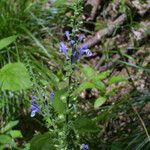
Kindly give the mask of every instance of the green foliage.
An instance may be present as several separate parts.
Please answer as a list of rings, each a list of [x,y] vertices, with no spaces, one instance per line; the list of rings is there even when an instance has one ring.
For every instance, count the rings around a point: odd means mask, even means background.
[[[6,135],[0,135],[0,143],[3,144],[7,144],[11,143],[12,139],[10,136]]]
[[[77,118],[74,123],[74,125],[78,132],[83,133],[99,132],[101,129],[96,123],[96,122],[90,119],[86,118],[82,118],[84,117],[80,118]]]
[[[1,89],[4,90],[20,90],[30,88],[31,86],[30,76],[29,75],[26,68],[23,63],[12,63],[5,65],[0,71],[0,81]]]
[[[21,25],[25,25],[27,20],[27,16],[29,15],[29,10],[30,6],[29,4],[29,0],[21,0],[23,1],[18,0],[14,1],[10,0],[6,1],[5,0],[1,0],[0,3],[0,8],[1,12],[0,19],[1,20],[0,25],[0,38],[7,37],[16,34],[21,33],[20,27]]]
[[[19,122],[17,119],[16,121],[12,121],[8,122],[6,126],[2,127],[0,132],[3,133],[4,133],[10,130],[18,124]]]
[[[13,130],[12,128],[16,126],[19,122],[17,121],[11,121],[9,122],[4,126],[5,125],[3,125],[0,131],[0,150],[3,150],[9,147],[9,148],[13,148],[18,149],[18,147],[16,143],[15,144],[15,139],[17,138],[21,138],[23,137],[21,131],[19,130]]]
[[[125,78],[123,76],[117,75],[119,76],[112,76],[109,80],[108,82],[110,85],[116,83],[123,81],[125,81]]]
[[[22,138],[23,137],[21,132],[18,130],[12,130],[8,133],[10,134],[12,138]]]
[[[59,90],[55,92],[55,95],[53,101],[53,106],[56,112],[61,113],[59,114],[63,113],[66,107],[66,99],[67,93],[66,92],[66,88]]]
[[[54,150],[57,148],[54,147],[55,141],[55,137],[54,139],[53,135],[48,132],[47,133],[36,135],[38,136],[33,137],[33,138],[30,143],[31,145],[31,150],[49,150],[50,149]]]
[[[107,99],[104,97],[100,97],[97,99],[96,100],[94,104],[94,108],[98,108],[105,103]]]
[[[12,43],[16,41],[17,37],[18,36],[13,35],[15,36],[11,36],[0,40],[0,50],[6,47]]]

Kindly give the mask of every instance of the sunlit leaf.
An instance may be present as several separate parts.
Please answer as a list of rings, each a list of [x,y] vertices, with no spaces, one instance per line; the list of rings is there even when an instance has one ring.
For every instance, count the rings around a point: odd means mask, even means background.
[[[10,134],[12,138],[19,138],[23,137],[21,132],[18,130],[12,130],[8,133]]]
[[[109,70],[107,71],[106,71],[99,73],[96,77],[97,79],[102,80],[106,78],[110,73],[112,71]]]
[[[2,90],[19,90],[26,89],[31,87],[31,84],[30,77],[24,64],[22,63],[12,63],[5,65],[0,71],[0,86]]]
[[[81,69],[81,70],[87,78],[88,79],[93,79],[91,78],[95,77],[96,73],[91,67],[87,66]]]
[[[125,78],[123,76],[117,75],[119,76],[112,76],[109,80],[108,82],[110,85],[116,83],[123,81],[125,81]]]
[[[16,35],[12,36],[11,36],[0,40],[0,50],[6,47],[12,43],[16,41],[17,37]]]
[[[11,142],[12,140],[12,138],[10,136],[6,135],[0,135],[0,143],[2,144],[6,144]]]
[[[1,128],[0,132],[1,130],[1,133],[3,133],[11,129],[19,123],[19,121],[17,120],[15,121],[11,121],[8,123],[7,124],[5,127]]]
[[[65,88],[63,89],[62,89],[58,91],[57,91],[54,93],[53,104],[54,109],[59,113],[63,113],[66,107],[66,102],[65,104],[67,95],[67,89]]]
[[[106,102],[106,98],[104,97],[100,97],[97,99],[96,100],[94,104],[94,108],[97,108],[104,104]]]

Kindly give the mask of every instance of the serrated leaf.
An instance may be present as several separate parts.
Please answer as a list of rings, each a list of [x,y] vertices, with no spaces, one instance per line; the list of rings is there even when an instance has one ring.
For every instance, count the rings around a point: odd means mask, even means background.
[[[12,43],[16,41],[17,37],[16,35],[12,36],[11,36],[0,40],[0,50],[6,47]]]
[[[109,82],[109,85],[120,82],[125,80],[126,79],[122,76],[118,75],[119,76],[113,76],[109,79],[108,84]]]
[[[56,111],[61,114],[62,113],[63,113],[66,107],[66,103],[64,102],[66,102],[67,92],[67,88],[63,88],[65,89],[62,89],[58,91],[55,92],[53,100],[53,106],[55,110]]]
[[[106,102],[106,98],[104,97],[100,97],[97,99],[96,100],[94,104],[94,108],[97,108],[104,104]]]
[[[11,143],[12,139],[10,136],[6,135],[0,135],[0,143],[3,144]]]
[[[12,130],[8,133],[10,134],[12,138],[22,138],[23,137],[21,132],[18,130]]]
[[[100,131],[100,127],[95,123],[97,122],[90,120],[92,119],[84,118],[77,118],[74,123],[75,128],[80,132],[86,133],[89,132],[99,132]]]
[[[7,132],[7,131],[11,129],[19,123],[19,121],[17,120],[15,121],[11,121],[8,123],[7,124],[5,127],[1,128],[1,133]]]
[[[51,136],[51,135],[48,131],[47,133],[41,134],[34,137],[33,138],[30,143],[30,149],[33,150],[50,150],[50,149],[54,150],[57,148],[54,147],[55,143],[53,143],[55,137]]]
[[[2,90],[14,90],[12,91],[26,89],[31,87],[31,84],[30,77],[24,64],[22,63],[12,63],[5,65],[0,71],[0,86]]]

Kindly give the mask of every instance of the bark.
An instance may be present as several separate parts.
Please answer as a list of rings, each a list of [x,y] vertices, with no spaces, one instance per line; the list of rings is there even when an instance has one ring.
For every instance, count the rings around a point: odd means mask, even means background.
[[[87,1],[84,8],[85,16],[88,22],[88,20],[93,20],[94,20],[94,19],[96,15],[97,9],[99,8],[101,0],[87,0]]]

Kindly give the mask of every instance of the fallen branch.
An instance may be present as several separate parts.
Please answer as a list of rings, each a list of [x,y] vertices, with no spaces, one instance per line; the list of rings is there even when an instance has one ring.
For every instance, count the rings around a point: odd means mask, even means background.
[[[96,15],[97,10],[100,5],[101,0],[87,0],[87,1],[84,8],[85,12],[85,14],[87,21],[91,20],[95,20],[94,19]]]
[[[139,43],[140,42],[147,38],[147,32],[149,31],[150,27],[150,23],[148,22],[143,22],[139,25],[142,26],[138,29],[133,31],[133,37],[134,41]],[[116,54],[111,61],[111,62],[108,63],[103,66],[97,66],[96,69],[100,71],[100,72],[105,71],[108,69],[112,68],[115,64],[116,65],[117,62],[120,58],[121,57],[117,54]],[[121,51],[125,54],[127,54],[129,50],[130,46],[129,45],[131,44],[127,44],[127,47],[122,48],[125,50]],[[131,43],[131,42],[132,41],[128,42]],[[134,47],[133,48],[134,50]]]
[[[114,22],[110,22],[108,26],[108,27],[98,31],[94,36],[83,43],[84,44],[78,45],[80,46],[76,48],[79,49],[84,45],[89,45],[87,46],[91,47],[99,43],[104,37],[109,36],[113,33],[116,28],[117,27],[121,25],[125,22],[126,18],[126,16],[127,15],[123,14],[117,18]]]
[[[126,0],[125,2],[127,6],[128,6],[133,9],[135,9],[140,16],[144,16],[149,10],[150,12],[150,1],[148,0],[147,1],[146,3],[142,4],[141,4],[139,0],[135,0],[131,1],[130,0]]]

